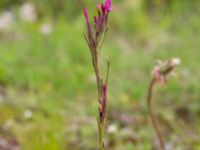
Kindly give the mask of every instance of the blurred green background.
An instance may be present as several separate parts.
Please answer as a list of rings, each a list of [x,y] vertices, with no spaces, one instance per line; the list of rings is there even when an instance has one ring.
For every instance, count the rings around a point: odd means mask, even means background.
[[[87,4],[91,18],[95,13],[95,6],[101,0],[33,0],[0,0],[0,149],[12,150],[16,149],[29,150],[97,150],[98,142],[96,118],[97,114],[97,92],[90,54],[82,33],[85,32],[85,24],[82,10]],[[177,57],[181,59],[181,65],[177,70],[177,76],[170,78],[167,86],[157,86],[154,97],[154,109],[158,115],[159,125],[169,150],[179,149],[184,150],[200,150],[200,93],[200,72],[199,68],[200,52],[200,0],[113,0],[113,10],[110,15],[109,30],[102,50],[101,65],[104,70],[106,59],[110,60],[111,65],[109,85],[109,95],[106,134],[106,145],[108,150],[149,150],[156,146],[156,140],[155,135],[149,120],[145,101],[148,87],[151,77],[151,71],[156,61]]]

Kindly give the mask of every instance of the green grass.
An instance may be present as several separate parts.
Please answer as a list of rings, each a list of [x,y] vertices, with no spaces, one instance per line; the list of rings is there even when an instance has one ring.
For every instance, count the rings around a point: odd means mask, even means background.
[[[36,150],[81,149],[97,149],[97,132],[96,117],[97,113],[96,92],[96,86],[88,48],[82,35],[84,30],[83,17],[82,15],[72,22],[69,22],[61,18],[53,24],[53,33],[47,37],[42,36],[39,31],[42,21],[33,24],[29,24],[16,20],[14,28],[11,32],[5,33],[0,36],[0,108],[0,127],[4,130],[8,130],[12,133],[11,137],[16,138],[22,149]],[[163,131],[166,132],[165,140],[176,144],[183,149],[192,146],[193,149],[198,149],[200,144],[199,141],[195,142],[195,138],[188,138],[190,129],[198,128],[199,106],[200,90],[199,79],[200,41],[199,37],[200,31],[199,13],[189,13],[169,16],[167,15],[162,18],[155,21],[148,18],[139,10],[138,14],[127,10],[127,13],[113,12],[111,26],[105,44],[102,51],[102,55],[109,59],[111,63],[109,86],[108,117],[108,124],[115,124],[118,128],[117,132],[115,136],[107,135],[107,142],[113,142],[109,139],[114,139],[114,150],[150,149],[154,135],[153,130],[149,124],[147,116],[147,111],[145,102],[146,92],[150,79],[150,73],[156,59],[165,59],[173,57],[179,57],[182,63],[178,70],[178,77],[169,79],[169,84],[165,87],[159,86],[156,91],[155,102]],[[186,110],[191,119],[189,123],[184,117],[177,114],[177,108]],[[200,139],[200,133],[192,130],[192,135]],[[29,119],[24,114],[28,111],[32,111],[32,115]],[[131,135],[124,135],[124,130],[130,130]],[[131,12],[135,15],[132,19]],[[116,18],[121,15],[122,19]],[[180,123],[183,127],[180,130]],[[134,143],[134,138],[138,139]],[[175,140],[180,137],[180,141]]]

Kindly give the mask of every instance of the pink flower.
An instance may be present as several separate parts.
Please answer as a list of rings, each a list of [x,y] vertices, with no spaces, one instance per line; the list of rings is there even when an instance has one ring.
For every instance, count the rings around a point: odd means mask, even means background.
[[[96,51],[100,44],[101,44],[102,38],[103,38],[108,26],[107,22],[108,22],[109,13],[111,10],[111,0],[106,0],[105,3],[99,4],[96,6],[97,10],[97,16],[94,16],[94,22],[91,22],[90,24],[90,19],[88,14],[88,10],[85,6],[84,10],[84,14],[86,22],[87,28],[87,36],[85,36],[85,38],[89,47],[93,54],[97,53]]]
[[[105,9],[108,11],[106,12],[110,12],[112,10],[111,7],[111,0],[106,0],[105,5]]]

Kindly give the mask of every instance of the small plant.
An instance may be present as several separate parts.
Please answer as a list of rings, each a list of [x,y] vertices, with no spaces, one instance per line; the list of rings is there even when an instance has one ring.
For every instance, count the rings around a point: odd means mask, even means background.
[[[106,111],[107,99],[108,75],[109,77],[109,63],[107,60],[107,72],[105,81],[103,81],[99,64],[100,54],[100,50],[102,46],[104,39],[106,33],[108,28],[108,20],[109,14],[111,10],[111,0],[106,0],[106,2],[101,4],[96,5],[98,15],[94,17],[94,24],[90,24],[90,19],[88,13],[88,9],[84,7],[84,14],[86,22],[87,29],[87,33],[84,36],[90,50],[91,55],[92,59],[92,62],[96,78],[98,93],[98,107],[99,105],[97,121],[99,133],[99,149],[101,150],[105,149],[103,139],[105,124]]]
[[[165,84],[167,81],[167,75],[169,75],[176,67],[180,62],[180,60],[176,58],[175,58],[162,62],[163,61],[158,61],[156,65],[154,67],[152,73],[152,79],[149,86],[147,98],[147,103],[148,109],[150,116],[152,124],[157,136],[157,138],[159,142],[160,146],[162,150],[165,150],[165,143],[163,139],[157,124],[157,120],[156,116],[153,111],[152,105],[151,104],[152,100],[152,96],[154,87],[158,81],[159,82],[162,84]]]

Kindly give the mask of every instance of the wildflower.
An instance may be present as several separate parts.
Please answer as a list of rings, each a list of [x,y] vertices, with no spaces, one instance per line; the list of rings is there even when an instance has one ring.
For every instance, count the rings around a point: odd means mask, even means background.
[[[116,132],[117,130],[117,126],[113,124],[112,124],[108,126],[107,131],[107,132],[111,134]]]
[[[35,22],[37,18],[36,11],[34,4],[33,4],[29,2],[24,4],[23,4],[20,9],[20,15],[23,20],[29,22]]]
[[[151,122],[157,136],[158,142],[159,140],[160,148],[163,150],[165,150],[165,144],[160,132],[159,128],[158,127],[156,115],[154,114],[153,109],[151,104],[153,91],[154,87],[158,81],[159,82],[162,84],[165,84],[167,81],[167,75],[171,74],[174,70],[176,67],[176,66],[180,64],[180,59],[176,58],[171,59],[166,61],[157,61],[156,65],[154,67],[152,73],[152,77],[153,75],[151,82],[149,86],[147,98],[147,103],[148,109],[150,116]]]
[[[3,12],[0,16],[0,31],[10,30],[9,29],[11,28],[14,21],[13,13],[9,11],[7,11]]]
[[[98,122],[99,132],[99,146],[100,150],[103,150],[104,148],[103,135],[105,124],[106,113],[107,97],[108,78],[109,70],[109,62],[107,62],[108,66],[107,67],[107,71],[106,80],[104,83],[101,75],[101,71],[99,67],[99,55],[101,47],[102,44],[106,33],[108,28],[108,19],[109,13],[111,10],[111,0],[106,0],[106,2],[101,4],[96,5],[97,12],[97,16],[94,16],[94,20],[93,24],[90,23],[90,19],[89,17],[88,10],[85,6],[84,10],[84,14],[87,28],[87,34],[84,34],[87,43],[90,50],[94,70],[97,84],[98,94],[99,114],[97,122]]]
[[[46,24],[48,23],[41,25],[40,29],[40,33],[45,36],[49,35],[50,33],[51,35],[52,29],[52,25],[50,24]]]
[[[155,80],[160,82],[161,84],[165,84],[166,82],[166,78],[168,74],[172,73],[176,66],[180,64],[180,59],[178,58],[175,58],[168,60],[164,62],[159,60],[158,62],[157,60],[157,64],[154,67],[152,73],[153,76]]]

